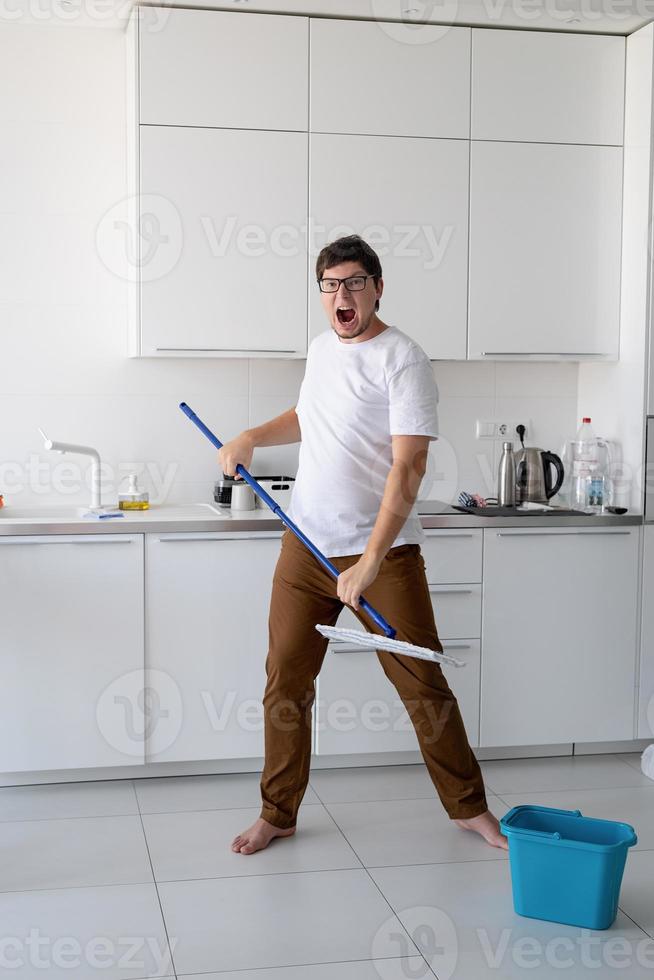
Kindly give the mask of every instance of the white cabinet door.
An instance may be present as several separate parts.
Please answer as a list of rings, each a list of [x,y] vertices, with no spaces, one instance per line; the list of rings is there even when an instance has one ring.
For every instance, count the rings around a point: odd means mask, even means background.
[[[509,355],[599,355],[618,357],[619,322],[622,150],[616,147],[479,142],[473,141],[471,151],[469,332],[469,356],[473,358]]]
[[[620,36],[596,35],[532,31],[473,29],[472,37],[472,139],[621,145],[623,141],[625,38]]]
[[[482,576],[482,529],[466,529],[425,529],[426,540],[421,544],[421,552],[425,561],[426,573],[429,584],[440,585],[462,583],[480,583]]]
[[[654,524],[644,526],[643,570],[642,577],[642,623],[640,659],[637,738],[652,738],[654,734],[654,603],[651,599],[654,595]]]
[[[0,771],[8,773],[138,764],[144,762],[143,719],[136,717],[138,695],[143,693],[143,540],[141,535],[76,535],[0,537],[0,711],[4,736],[0,741]]]
[[[311,96],[310,127],[313,132],[383,135],[442,137],[468,139],[470,107],[470,29],[421,25],[418,32],[405,24],[328,19],[312,19],[310,26],[310,54]]]
[[[176,712],[176,717],[154,731],[145,751],[148,762],[262,757],[264,752],[262,697],[265,689],[265,664],[268,648],[268,613],[273,574],[280,547],[280,535],[276,532],[147,535],[146,547],[146,677],[163,710]]]
[[[140,84],[140,123],[146,124],[298,130],[306,130],[308,95],[308,18],[232,12],[223,12],[157,7],[141,11],[139,30]]]
[[[330,755],[416,751],[419,747],[413,726],[398,693],[384,673],[373,646],[366,648],[341,643],[330,644],[317,683],[317,695],[315,713],[315,749],[318,755]],[[466,662],[466,667],[442,667],[443,671],[458,702],[471,746],[478,745],[479,714],[480,643],[478,639],[448,641],[441,637],[444,651]],[[360,629],[361,625],[350,610],[344,609],[339,619],[338,626]]]
[[[141,227],[151,229],[150,239],[141,242],[141,353],[145,355],[242,355],[246,352],[301,355],[306,352],[306,240],[307,136],[303,134],[141,126]]]
[[[638,528],[600,528],[593,530],[548,529],[484,530],[484,576],[481,696],[481,746],[501,746],[633,739],[635,667],[637,642]]]
[[[355,232],[362,235],[381,256],[385,287],[380,306],[380,317],[410,335],[432,359],[465,358],[466,316],[468,186],[468,145],[465,141],[361,136],[311,135],[310,210],[315,251],[311,261],[309,310],[311,338],[327,328],[314,273],[316,252],[329,240]]]

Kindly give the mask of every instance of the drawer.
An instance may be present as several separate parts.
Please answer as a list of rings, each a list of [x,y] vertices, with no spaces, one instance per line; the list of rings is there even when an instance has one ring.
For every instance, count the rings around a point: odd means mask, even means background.
[[[441,640],[480,637],[481,633],[481,584],[429,584],[430,591],[438,633]]]
[[[385,675],[372,646],[368,649],[350,644],[330,643],[324,663],[318,678],[315,714],[315,752],[319,755],[345,755],[355,753],[373,753],[415,751],[419,748],[413,725],[394,687]],[[466,666],[459,668],[445,665],[442,669],[451,689],[457,699],[471,746],[479,745],[480,643],[477,638],[463,641],[443,641],[444,652],[464,661]],[[338,625],[351,626],[350,618],[344,615]]]
[[[426,566],[427,578],[430,583],[454,584],[470,582],[482,582],[482,531],[478,529],[439,529],[425,531],[426,539],[420,546]]]

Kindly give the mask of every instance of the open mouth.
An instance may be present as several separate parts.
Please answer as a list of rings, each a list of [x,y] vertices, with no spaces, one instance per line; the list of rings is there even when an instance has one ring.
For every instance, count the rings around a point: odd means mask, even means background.
[[[352,322],[356,314],[355,308],[347,307],[337,307],[337,317],[340,323],[344,324],[348,324]]]

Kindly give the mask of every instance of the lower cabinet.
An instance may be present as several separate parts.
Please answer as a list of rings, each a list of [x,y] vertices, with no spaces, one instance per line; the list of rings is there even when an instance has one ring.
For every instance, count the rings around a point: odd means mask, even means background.
[[[142,690],[143,648],[143,535],[83,534],[0,537],[0,709],[3,737],[0,741],[0,772],[11,773],[124,765],[144,762],[143,728],[133,711],[132,690]]]
[[[418,742],[410,719],[395,688],[385,676],[372,642],[369,649],[340,642],[330,644],[317,684],[315,751],[319,755],[397,752],[418,750]],[[466,663],[462,668],[443,666],[443,671],[459,704],[470,744],[476,747],[479,735],[481,579],[482,555],[482,532],[478,530],[427,530],[425,543],[421,547],[439,635],[445,651]],[[362,628],[350,609],[343,609],[338,624],[347,628]]]
[[[637,738],[650,738],[654,737],[654,604],[650,599],[654,594],[654,525],[645,525],[644,530],[642,598],[642,625],[639,681]]]
[[[508,528],[484,531],[484,547],[480,745],[501,746],[621,740],[634,738],[634,693],[636,669],[639,527],[583,529],[576,528],[540,529]]]
[[[148,534],[146,541],[146,688],[156,703],[156,724],[152,726],[146,746],[146,762],[162,762],[261,757],[264,751],[262,700],[265,687],[265,663],[268,646],[268,613],[273,574],[280,547],[280,532],[214,532],[210,533]]]

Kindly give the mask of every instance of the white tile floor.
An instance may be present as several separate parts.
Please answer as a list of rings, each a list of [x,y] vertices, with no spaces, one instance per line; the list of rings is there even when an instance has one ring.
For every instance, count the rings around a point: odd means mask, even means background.
[[[515,804],[530,802],[579,809],[585,814],[624,820],[635,825],[640,843],[629,852],[616,923],[608,930],[594,933],[514,914],[507,855],[454,826],[445,815],[422,765],[315,771],[301,811],[297,835],[253,856],[233,855],[228,843],[258,815],[258,776],[243,774],[0,789],[0,970],[20,980],[44,977],[122,980],[203,976],[203,980],[398,980],[411,977],[468,980],[531,978],[654,978],[654,783],[640,773],[637,754],[483,762],[489,805],[499,817]]]

